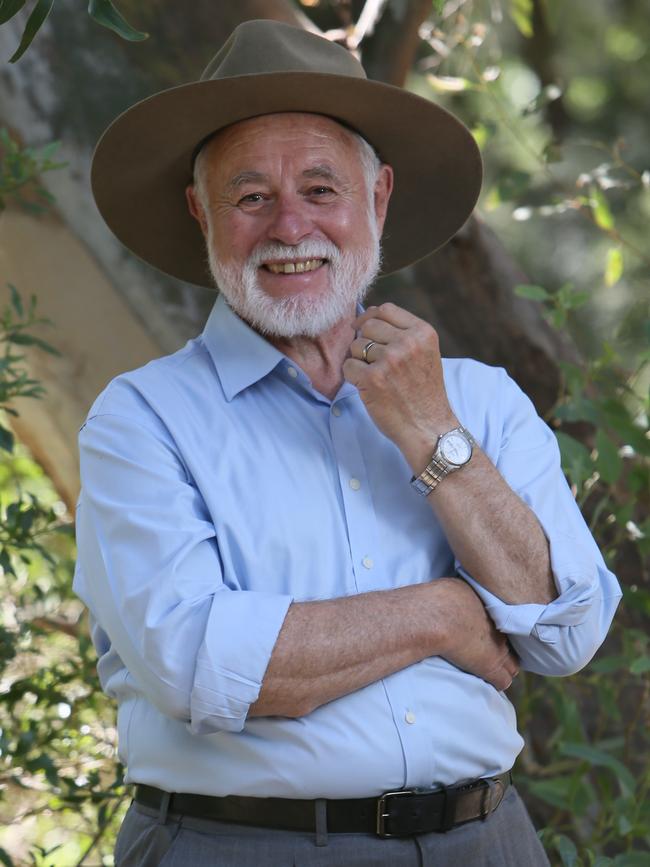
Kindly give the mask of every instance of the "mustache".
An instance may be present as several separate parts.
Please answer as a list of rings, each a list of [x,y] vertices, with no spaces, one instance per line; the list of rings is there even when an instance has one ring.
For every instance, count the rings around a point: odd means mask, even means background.
[[[333,243],[324,239],[306,239],[294,245],[289,245],[278,243],[270,243],[262,244],[253,251],[247,260],[246,265],[255,268],[270,260],[285,260],[302,258],[313,259],[327,259],[333,262],[338,262],[341,257],[340,249]]]

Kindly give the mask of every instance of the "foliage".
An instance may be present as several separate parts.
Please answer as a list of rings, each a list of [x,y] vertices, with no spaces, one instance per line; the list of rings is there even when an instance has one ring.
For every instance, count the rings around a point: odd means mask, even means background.
[[[650,374],[647,315],[635,300],[649,263],[642,243],[650,177],[633,145],[603,127],[596,111],[604,88],[631,88],[630,65],[645,61],[634,28],[618,20],[605,32],[605,52],[596,52],[609,80],[601,87],[597,72],[577,76],[574,69],[543,70],[528,49],[542,36],[538,9],[546,10],[552,43],[579,47],[583,65],[594,40],[561,16],[581,14],[554,0],[511,0],[507,3],[434,0],[430,20],[421,28],[422,46],[409,86],[449,104],[475,130],[489,171],[481,210],[513,250],[525,258],[536,283],[519,286],[518,293],[541,304],[552,326],[571,336],[582,350],[583,361],[562,362],[563,389],[548,420],[557,433],[565,471],[608,564],[623,583],[624,598],[607,644],[584,672],[559,680],[522,674],[514,688],[520,726],[527,743],[515,772],[554,864],[630,867],[650,861],[650,651],[649,500],[650,485],[647,384]],[[0,425],[0,583],[3,601],[0,611],[0,817],[9,827],[0,844],[13,850],[11,823],[33,823],[25,836],[40,843],[28,855],[35,865],[110,863],[111,842],[126,802],[120,768],[115,759],[114,709],[99,689],[86,621],[70,589],[74,554],[70,519],[41,471],[14,442],[7,425]],[[10,303],[0,317],[0,405],[11,412],[16,397],[42,398],[42,388],[28,376],[20,346],[43,352],[52,348],[31,332],[42,325],[33,300],[25,305],[17,289],[10,288]],[[55,148],[22,149],[0,130],[0,210],[8,196],[41,209],[50,202],[38,175],[52,168]],[[90,3],[91,14],[124,35],[111,3]],[[594,297],[620,298],[609,319],[599,322]],[[0,25],[24,7],[24,0],[0,0]],[[574,267],[575,249],[593,252]],[[8,853],[0,848],[0,863],[12,863]],[[300,0],[308,12],[319,0]],[[612,11],[605,0],[597,8]]]
[[[633,299],[642,298],[649,262],[642,240],[650,171],[623,158],[628,143],[618,139],[611,147],[588,137],[590,123],[571,117],[570,87],[563,89],[559,69],[556,81],[541,82],[548,69],[506,51],[500,41],[514,37],[484,4],[467,2],[443,7],[440,17],[422,28],[430,50],[412,84],[424,94],[429,86],[474,128],[490,170],[482,202],[485,215],[516,250],[530,234],[553,266],[533,260],[534,273],[555,276],[565,235],[572,238],[571,265],[577,249],[603,250],[600,266],[571,268],[571,277],[554,286],[520,285],[517,294],[541,303],[552,326],[571,336],[584,352],[582,361],[560,362],[564,385],[548,421],[556,429],[565,472],[609,567],[619,576],[625,594],[608,641],[598,656],[581,674],[560,680],[523,675],[514,690],[520,728],[528,742],[515,772],[554,863],[566,865],[633,865],[650,863],[650,728],[650,651],[647,625],[650,612],[650,502],[650,439],[648,435],[650,360],[647,306],[634,301],[619,327],[584,332],[594,318],[593,296],[626,292]],[[506,7],[522,39],[540,39],[533,26],[533,11],[544,10],[556,20],[558,38],[565,7],[526,0]],[[565,130],[549,112],[558,100],[563,103]],[[616,39],[635,37],[619,25]]]
[[[93,20],[111,30],[124,39],[130,41],[141,41],[148,38],[148,34],[137,30],[130,25],[110,0],[89,0],[88,13]],[[19,60],[31,44],[34,38],[45,22],[53,7],[55,0],[37,0],[28,18],[18,47],[10,59],[9,63],[14,63]],[[0,0],[0,25],[4,24],[18,14],[25,5],[26,0]]]
[[[125,805],[121,767],[115,765],[115,735],[112,703],[101,693],[95,669],[96,660],[80,603],[72,594],[71,578],[74,561],[73,525],[66,508],[41,470],[19,446],[4,419],[0,423],[0,633],[0,827],[33,826],[33,837],[48,845],[33,847],[28,857],[36,865],[67,865],[83,862],[108,830],[114,834],[119,812]],[[35,295],[25,304],[17,288],[9,284],[10,302],[0,314],[0,411],[16,417],[16,399],[43,399],[45,389],[29,375],[24,348],[58,355],[58,350],[32,331],[49,322],[38,316]],[[56,145],[39,152],[15,144],[4,129],[0,131],[2,151],[0,187],[5,197],[33,210],[50,201],[39,180],[39,173],[61,166],[51,161]],[[0,864],[14,864],[7,851],[0,846]]]

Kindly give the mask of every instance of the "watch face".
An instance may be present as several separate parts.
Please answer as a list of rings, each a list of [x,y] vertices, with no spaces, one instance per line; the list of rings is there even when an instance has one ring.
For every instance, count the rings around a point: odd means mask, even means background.
[[[442,437],[440,443],[440,451],[444,459],[450,463],[457,466],[461,466],[468,462],[472,453],[471,445],[462,433],[455,431],[451,431]]]

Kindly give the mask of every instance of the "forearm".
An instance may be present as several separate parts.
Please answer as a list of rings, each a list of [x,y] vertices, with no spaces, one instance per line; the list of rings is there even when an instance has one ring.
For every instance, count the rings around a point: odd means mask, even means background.
[[[427,657],[438,655],[460,668],[487,681],[500,690],[507,689],[519,667],[505,637],[497,631],[478,596],[465,581],[455,578],[440,578],[428,583],[331,600],[295,604],[290,607],[273,650],[258,699],[250,708],[248,716],[277,715],[295,717],[305,715],[321,705],[366,686]]]
[[[293,604],[289,609],[271,657],[258,700],[250,707],[249,716],[302,716],[320,705],[365,686],[426,657],[438,654],[442,647],[442,626],[439,618],[434,615],[431,597],[444,595],[446,578],[433,583],[328,600]]]
[[[456,557],[471,576],[488,590],[508,604],[548,603],[558,596],[552,576],[548,542],[535,515],[509,486],[489,459],[477,445],[469,465],[448,476],[427,498],[442,527]],[[431,458],[432,442],[423,437],[419,443],[414,439],[402,450],[417,476]],[[457,421],[450,419],[449,427],[457,426]]]

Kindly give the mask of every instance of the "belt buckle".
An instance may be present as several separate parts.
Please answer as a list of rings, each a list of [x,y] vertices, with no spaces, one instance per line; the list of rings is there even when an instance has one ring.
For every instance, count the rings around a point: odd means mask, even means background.
[[[379,837],[384,839],[399,836],[399,834],[392,834],[386,831],[385,827],[386,823],[386,819],[390,818],[390,812],[385,812],[386,808],[386,800],[389,798],[415,794],[412,790],[400,790],[398,791],[389,791],[382,794],[379,798],[377,804],[377,813],[376,832]]]

